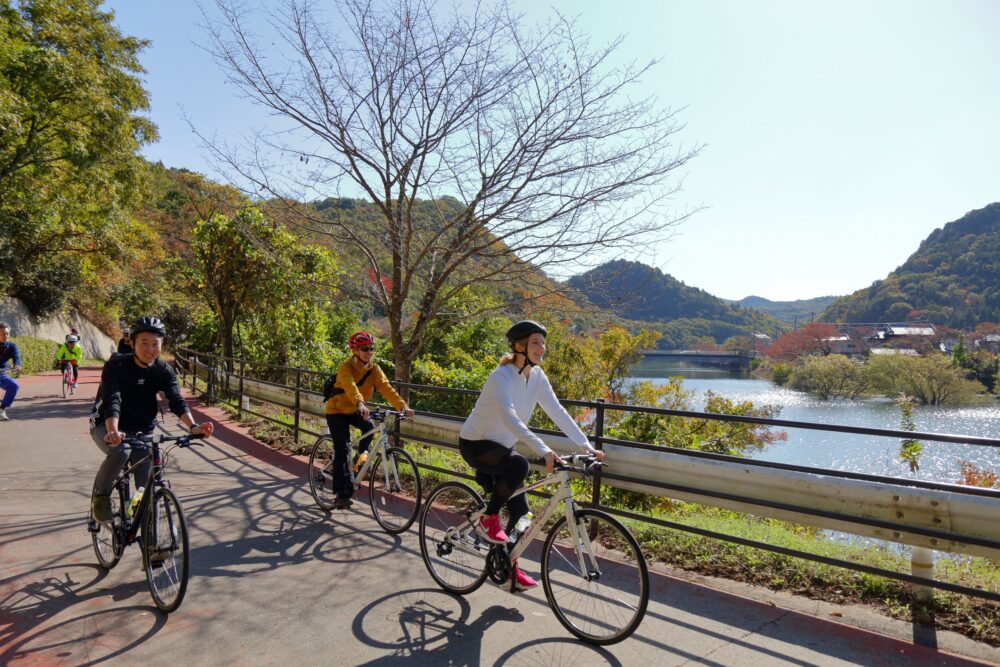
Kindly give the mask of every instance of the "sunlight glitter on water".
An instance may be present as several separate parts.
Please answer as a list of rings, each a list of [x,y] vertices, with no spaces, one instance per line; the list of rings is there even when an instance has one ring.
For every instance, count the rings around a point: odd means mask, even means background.
[[[900,440],[892,438],[801,429],[788,429],[786,441],[776,443],[752,458],[806,466],[947,483],[959,482],[962,461],[968,461],[981,468],[1000,471],[1000,447],[925,441],[919,461],[920,469],[914,473],[898,457]],[[729,378],[689,378],[684,381],[685,388],[694,393],[694,409],[701,410],[704,404],[704,393],[710,390],[733,401],[749,401],[757,405],[770,405],[781,408],[777,418],[786,420],[888,429],[900,429],[900,410],[890,399],[875,399],[822,401],[808,394],[780,387],[766,380]],[[1000,439],[1000,403],[978,407],[917,406],[913,412],[917,430],[924,432],[955,434]]]

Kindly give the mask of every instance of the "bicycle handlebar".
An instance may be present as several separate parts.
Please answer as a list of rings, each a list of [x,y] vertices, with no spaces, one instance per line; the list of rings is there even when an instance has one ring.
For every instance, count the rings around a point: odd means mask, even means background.
[[[369,411],[369,418],[375,421],[384,421],[389,416],[394,416],[400,419],[408,419],[412,418],[404,414],[403,412],[381,407],[375,407]]]
[[[607,466],[607,464],[599,460],[594,456],[590,454],[573,453],[559,456],[563,463],[556,462],[554,466],[554,470],[566,470],[579,473],[585,475],[589,475],[595,473],[601,468]],[[544,458],[533,461],[538,465],[544,466],[546,464]]]
[[[199,445],[203,444],[194,441],[206,438],[201,434],[190,434],[178,436],[172,436],[161,434],[156,434],[144,435],[140,433],[133,436],[127,436],[123,438],[122,443],[132,445],[139,445],[162,444],[172,442],[176,442],[178,447],[182,448],[197,444]]]

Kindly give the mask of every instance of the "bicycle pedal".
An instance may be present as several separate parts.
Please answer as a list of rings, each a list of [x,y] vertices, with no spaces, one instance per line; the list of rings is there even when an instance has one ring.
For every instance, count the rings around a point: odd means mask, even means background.
[[[93,519],[88,520],[87,528],[88,532],[95,533],[99,533],[100,529],[99,523]]]

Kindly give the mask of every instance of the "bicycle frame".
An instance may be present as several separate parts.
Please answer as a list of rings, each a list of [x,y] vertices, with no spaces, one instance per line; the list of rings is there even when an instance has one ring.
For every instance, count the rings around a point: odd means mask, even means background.
[[[518,536],[514,546],[508,554],[509,561],[515,561],[521,556],[557,509],[558,505],[562,502],[567,524],[573,536],[574,545],[581,573],[585,573],[589,576],[596,573],[587,567],[585,557],[596,567],[597,561],[588,532],[575,522],[576,503],[569,481],[570,468],[563,468],[536,482],[520,488],[512,494],[511,498],[528,493],[533,490],[556,483],[558,487],[537,516],[533,518],[528,528]],[[485,512],[484,508],[471,514],[467,519],[467,527],[471,529]],[[453,537],[460,527],[455,527],[449,531],[448,538]]]
[[[130,544],[135,541],[145,515],[149,510],[150,505],[149,501],[155,486],[166,484],[162,474],[162,459],[159,448],[159,443],[155,440],[149,443],[148,453],[133,464],[127,464],[116,481],[116,486],[122,479],[127,483],[133,472],[148,460],[152,459],[153,463],[150,472],[144,485],[144,491],[133,517],[127,517],[131,521],[125,533],[125,544]],[[125,501],[126,503],[131,499],[127,497]]]

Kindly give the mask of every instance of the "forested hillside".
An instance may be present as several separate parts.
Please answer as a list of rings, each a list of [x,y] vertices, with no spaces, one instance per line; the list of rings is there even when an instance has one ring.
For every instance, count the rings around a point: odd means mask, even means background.
[[[839,297],[833,296],[826,296],[800,300],[788,301],[773,301],[757,296],[749,296],[732,303],[737,304],[745,308],[752,308],[769,315],[785,323],[794,325],[808,322],[814,320],[826,310]]]
[[[598,307],[609,310],[628,320],[657,323],[656,329],[664,334],[658,344],[662,348],[680,348],[708,342],[721,343],[733,337],[746,336],[756,331],[775,335],[786,327],[770,316],[752,309],[730,304],[700,289],[688,286],[655,268],[637,262],[616,260],[569,279],[568,284],[583,294]]]
[[[1000,321],[1000,203],[994,203],[981,209],[975,210],[931,233],[908,260],[884,279],[834,302],[822,316],[825,321],[852,321],[856,322],[921,320],[962,329],[973,329],[977,323]]]

